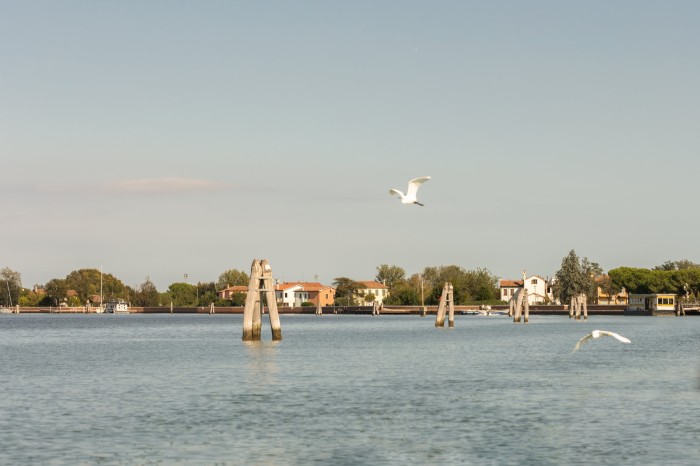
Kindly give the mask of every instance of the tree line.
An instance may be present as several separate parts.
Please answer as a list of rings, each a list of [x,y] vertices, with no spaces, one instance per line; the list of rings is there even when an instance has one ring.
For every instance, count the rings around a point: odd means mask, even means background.
[[[173,305],[178,307],[201,306],[209,306],[212,302],[220,306],[235,305],[243,305],[244,294],[240,293],[227,300],[219,299],[217,291],[234,285],[248,285],[249,277],[247,273],[233,268],[221,273],[217,282],[200,282],[195,285],[184,282],[177,282],[170,285],[166,291],[160,293],[153,282],[147,277],[144,282],[135,287],[130,287],[111,274],[102,272],[97,269],[81,269],[71,272],[64,278],[55,278],[43,285],[30,290],[23,288],[20,273],[9,268],[2,268],[0,272],[0,305],[7,306],[18,304],[23,307],[50,306],[82,306],[88,303],[98,305],[100,300],[122,299],[134,306],[152,307]]]
[[[216,282],[200,282],[196,284],[177,282],[170,285],[166,291],[160,292],[149,278],[136,287],[130,287],[111,274],[95,269],[82,269],[70,272],[65,278],[51,280],[41,287],[43,291],[23,289],[20,273],[6,267],[0,270],[0,306],[58,306],[64,303],[70,306],[81,306],[89,303],[98,304],[101,289],[103,300],[123,299],[135,306],[151,307],[172,305],[179,307],[216,305],[221,306],[240,306],[244,304],[245,293],[236,293],[229,299],[219,299],[217,292],[230,286],[248,285],[250,276],[244,271],[232,269],[222,272]],[[613,295],[623,290],[633,293],[648,293],[667,292],[693,298],[700,297],[700,265],[686,259],[666,262],[651,269],[627,267],[617,267],[604,274],[598,263],[590,261],[587,257],[580,258],[572,249],[562,260],[560,269],[556,272],[553,288],[554,296],[562,303],[568,303],[571,297],[584,292],[590,303],[595,302],[598,286],[607,294]],[[422,272],[408,276],[402,267],[394,265],[382,264],[377,266],[375,280],[388,286],[389,295],[382,301],[389,305],[438,305],[444,282],[453,283],[455,304],[501,304],[497,277],[485,268],[469,270],[457,265],[425,267]],[[370,305],[377,297],[368,292],[364,284],[346,277],[338,277],[334,281],[336,303],[343,305]]]

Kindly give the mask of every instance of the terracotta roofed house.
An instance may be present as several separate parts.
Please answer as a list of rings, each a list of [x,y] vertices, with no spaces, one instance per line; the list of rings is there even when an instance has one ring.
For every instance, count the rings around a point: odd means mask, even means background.
[[[374,302],[375,301],[379,304],[383,304],[383,300],[388,297],[389,291],[388,287],[382,283],[375,281],[372,280],[368,281],[358,281],[365,285],[367,289],[361,289],[360,292],[362,295],[366,295],[370,293],[375,296]]]
[[[248,287],[243,285],[236,285],[234,286],[229,286],[226,288],[218,291],[217,293],[220,299],[228,300],[232,298],[235,293],[242,293],[247,296]]]
[[[275,291],[278,303],[290,307],[296,307],[301,306],[303,302],[309,302],[316,306],[331,306],[334,304],[335,288],[316,282],[287,282],[276,285]]]

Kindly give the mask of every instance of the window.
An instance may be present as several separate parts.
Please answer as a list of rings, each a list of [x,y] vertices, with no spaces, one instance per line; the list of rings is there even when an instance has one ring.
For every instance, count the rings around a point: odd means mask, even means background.
[[[531,284],[536,285],[538,281],[536,280],[538,279],[532,279],[531,282]]]

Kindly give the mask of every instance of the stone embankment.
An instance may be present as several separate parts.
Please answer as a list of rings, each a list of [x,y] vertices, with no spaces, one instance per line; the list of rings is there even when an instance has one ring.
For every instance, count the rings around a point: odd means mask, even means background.
[[[209,306],[201,307],[176,307],[162,306],[160,307],[129,307],[129,313],[138,314],[210,314],[212,310]],[[20,307],[20,313],[54,313],[67,314],[96,313],[98,308],[76,307]],[[328,315],[335,314],[372,315],[373,306],[325,306],[322,313]],[[530,305],[530,315],[557,315],[568,316],[568,306],[542,305]],[[419,306],[384,306],[380,311],[380,315],[421,315],[423,307]],[[625,305],[588,305],[588,315],[624,315]],[[316,307],[282,307],[278,308],[280,314],[316,314]],[[213,308],[213,314],[243,314],[243,307],[220,306]],[[462,306],[456,305],[455,314],[469,314],[479,312],[481,306]],[[508,312],[508,305],[495,305],[490,308],[491,312]],[[435,314],[438,306],[426,306],[427,314]]]

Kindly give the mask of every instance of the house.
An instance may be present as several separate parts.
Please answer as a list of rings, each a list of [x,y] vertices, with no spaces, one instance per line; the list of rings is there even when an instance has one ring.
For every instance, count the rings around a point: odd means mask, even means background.
[[[389,288],[382,283],[375,281],[369,280],[371,281],[359,281],[358,283],[364,284],[366,288],[358,290],[358,294],[362,296],[359,297],[364,301],[364,296],[370,294],[374,295],[374,301],[381,305],[384,299],[388,297],[389,292]],[[363,302],[364,305],[367,302]]]
[[[523,283],[522,280],[515,281],[511,280],[505,280],[503,279],[499,281],[500,299],[507,302],[514,296],[518,289],[522,287]]]
[[[276,285],[275,290],[276,297],[278,305],[286,307],[294,307],[297,301],[297,297],[296,293],[301,291],[303,287],[302,283],[295,282],[293,283],[283,283]],[[300,292],[298,298],[301,299],[303,295]],[[301,300],[298,305],[301,306]]]
[[[316,282],[290,282],[276,285],[275,291],[277,302],[283,306],[292,307],[296,307],[300,306],[305,302],[311,303],[315,306],[334,306],[335,288]]]
[[[628,297],[628,305],[625,314],[634,315],[672,315],[675,311],[677,300],[677,295],[672,293],[660,293],[634,294],[630,293]]]
[[[549,303],[554,302],[552,290],[553,280],[548,279],[538,275],[533,275],[527,276],[526,271],[522,271],[523,276],[522,280],[499,280],[499,291],[501,299],[508,302],[519,290],[527,290],[528,294],[528,304],[532,305],[535,304]]]
[[[218,291],[217,292],[219,299],[228,300],[232,299],[233,295],[237,293],[242,293],[247,296],[248,286],[240,285],[236,285],[234,286],[226,286],[228,287]]]
[[[605,292],[602,288],[606,282],[610,280],[609,275],[602,275],[595,278],[597,286],[596,304],[621,305],[628,305],[628,293],[624,288],[617,293],[610,296],[610,294]]]

